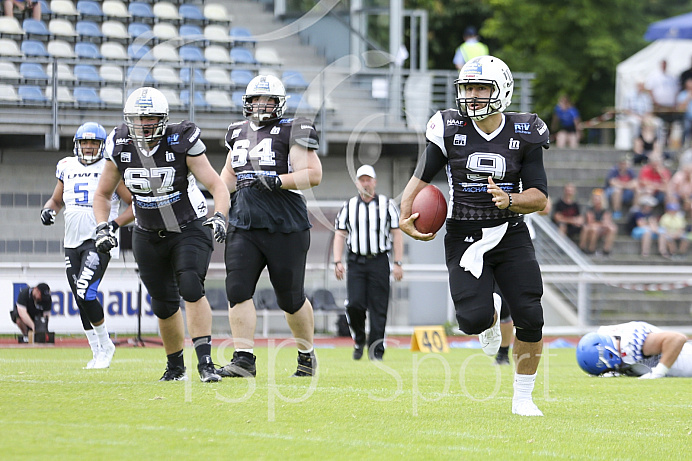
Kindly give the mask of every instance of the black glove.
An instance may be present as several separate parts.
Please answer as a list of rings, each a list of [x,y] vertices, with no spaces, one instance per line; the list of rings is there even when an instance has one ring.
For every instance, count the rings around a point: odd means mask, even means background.
[[[115,232],[120,226],[114,221],[109,222],[111,223],[103,222],[98,225],[96,229],[96,237],[95,244],[98,252],[103,253],[108,253],[111,249],[116,247],[118,243]]]
[[[56,215],[58,213],[52,209],[48,208],[44,208],[41,212],[41,216],[40,214],[42,224],[48,226],[54,224]]]
[[[214,239],[219,243],[223,243],[226,238],[226,217],[220,212],[215,212],[213,216],[207,219],[203,224],[212,228],[214,235]]]
[[[282,181],[278,175],[257,175],[254,180],[250,183],[250,187],[258,190],[269,191],[273,191],[281,189]]]

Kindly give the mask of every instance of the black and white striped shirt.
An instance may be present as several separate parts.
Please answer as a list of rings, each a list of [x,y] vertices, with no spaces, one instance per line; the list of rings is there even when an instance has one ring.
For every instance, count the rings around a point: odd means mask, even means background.
[[[388,252],[392,247],[392,240],[391,229],[399,228],[399,210],[394,201],[379,193],[374,199],[367,203],[363,201],[359,194],[345,202],[343,207],[336,217],[335,226],[336,230],[344,230],[348,232],[346,243],[348,250],[352,253],[363,256],[375,255]]]

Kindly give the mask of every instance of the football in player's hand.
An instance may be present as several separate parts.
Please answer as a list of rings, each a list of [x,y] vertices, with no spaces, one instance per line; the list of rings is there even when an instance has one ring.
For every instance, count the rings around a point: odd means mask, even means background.
[[[412,204],[412,214],[419,213],[419,217],[414,222],[416,229],[422,233],[435,233],[439,231],[445,221],[447,213],[447,202],[443,193],[435,185],[426,185],[416,196]]]

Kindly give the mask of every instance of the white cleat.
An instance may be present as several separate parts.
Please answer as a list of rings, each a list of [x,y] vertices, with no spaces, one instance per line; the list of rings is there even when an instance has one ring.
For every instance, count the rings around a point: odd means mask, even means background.
[[[499,295],[493,292],[494,307],[497,315],[497,317],[494,325],[480,334],[478,336],[481,348],[486,355],[491,356],[495,356],[499,350],[502,339],[500,327],[500,319],[501,299]]]
[[[109,368],[111,362],[115,351],[115,345],[109,341],[109,344],[101,348],[93,366],[94,369],[102,369]]]
[[[84,368],[85,369],[93,369],[96,362],[97,358],[100,353],[100,349],[96,349],[98,350],[93,351],[93,357],[87,364]]]
[[[517,401],[512,401],[512,413],[517,415],[524,416],[544,416],[540,409],[536,406],[532,400],[521,400]]]

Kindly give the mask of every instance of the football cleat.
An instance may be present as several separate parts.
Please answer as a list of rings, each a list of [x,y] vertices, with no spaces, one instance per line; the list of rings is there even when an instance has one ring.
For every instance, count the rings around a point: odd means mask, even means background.
[[[493,326],[486,330],[478,336],[483,351],[486,355],[493,356],[498,353],[501,343],[502,337],[500,327],[500,321],[501,297],[497,294],[493,292],[494,306],[497,315],[496,316],[495,324]]]
[[[514,401],[513,399],[512,406],[512,413],[517,415],[524,416],[544,416],[540,409],[536,406],[532,400],[522,400]]]
[[[221,381],[222,377],[216,371],[213,363],[210,361],[206,363],[198,363],[198,370],[201,382],[217,382]]]
[[[359,360],[362,358],[364,350],[364,347],[362,346],[356,345],[355,347],[354,345],[353,355],[353,359],[355,360]]]
[[[100,347],[97,346],[96,349],[92,350],[93,357],[92,358],[87,364],[84,368],[85,369],[93,369],[96,362],[96,360],[100,352]]]
[[[163,375],[159,381],[187,381],[186,371],[185,367],[171,367],[167,365],[166,369]]]
[[[115,351],[115,345],[110,340],[105,346],[101,346],[94,363],[93,369],[102,369],[109,368],[111,362]]]
[[[216,370],[216,373],[222,377],[256,377],[256,356],[247,352],[242,352],[234,351],[232,360],[225,366]]]
[[[509,356],[506,354],[498,353],[495,359],[495,365],[510,365],[510,363]]]
[[[291,377],[297,377],[314,376],[317,366],[316,357],[313,351],[309,353],[298,353],[298,364],[296,372]]]

